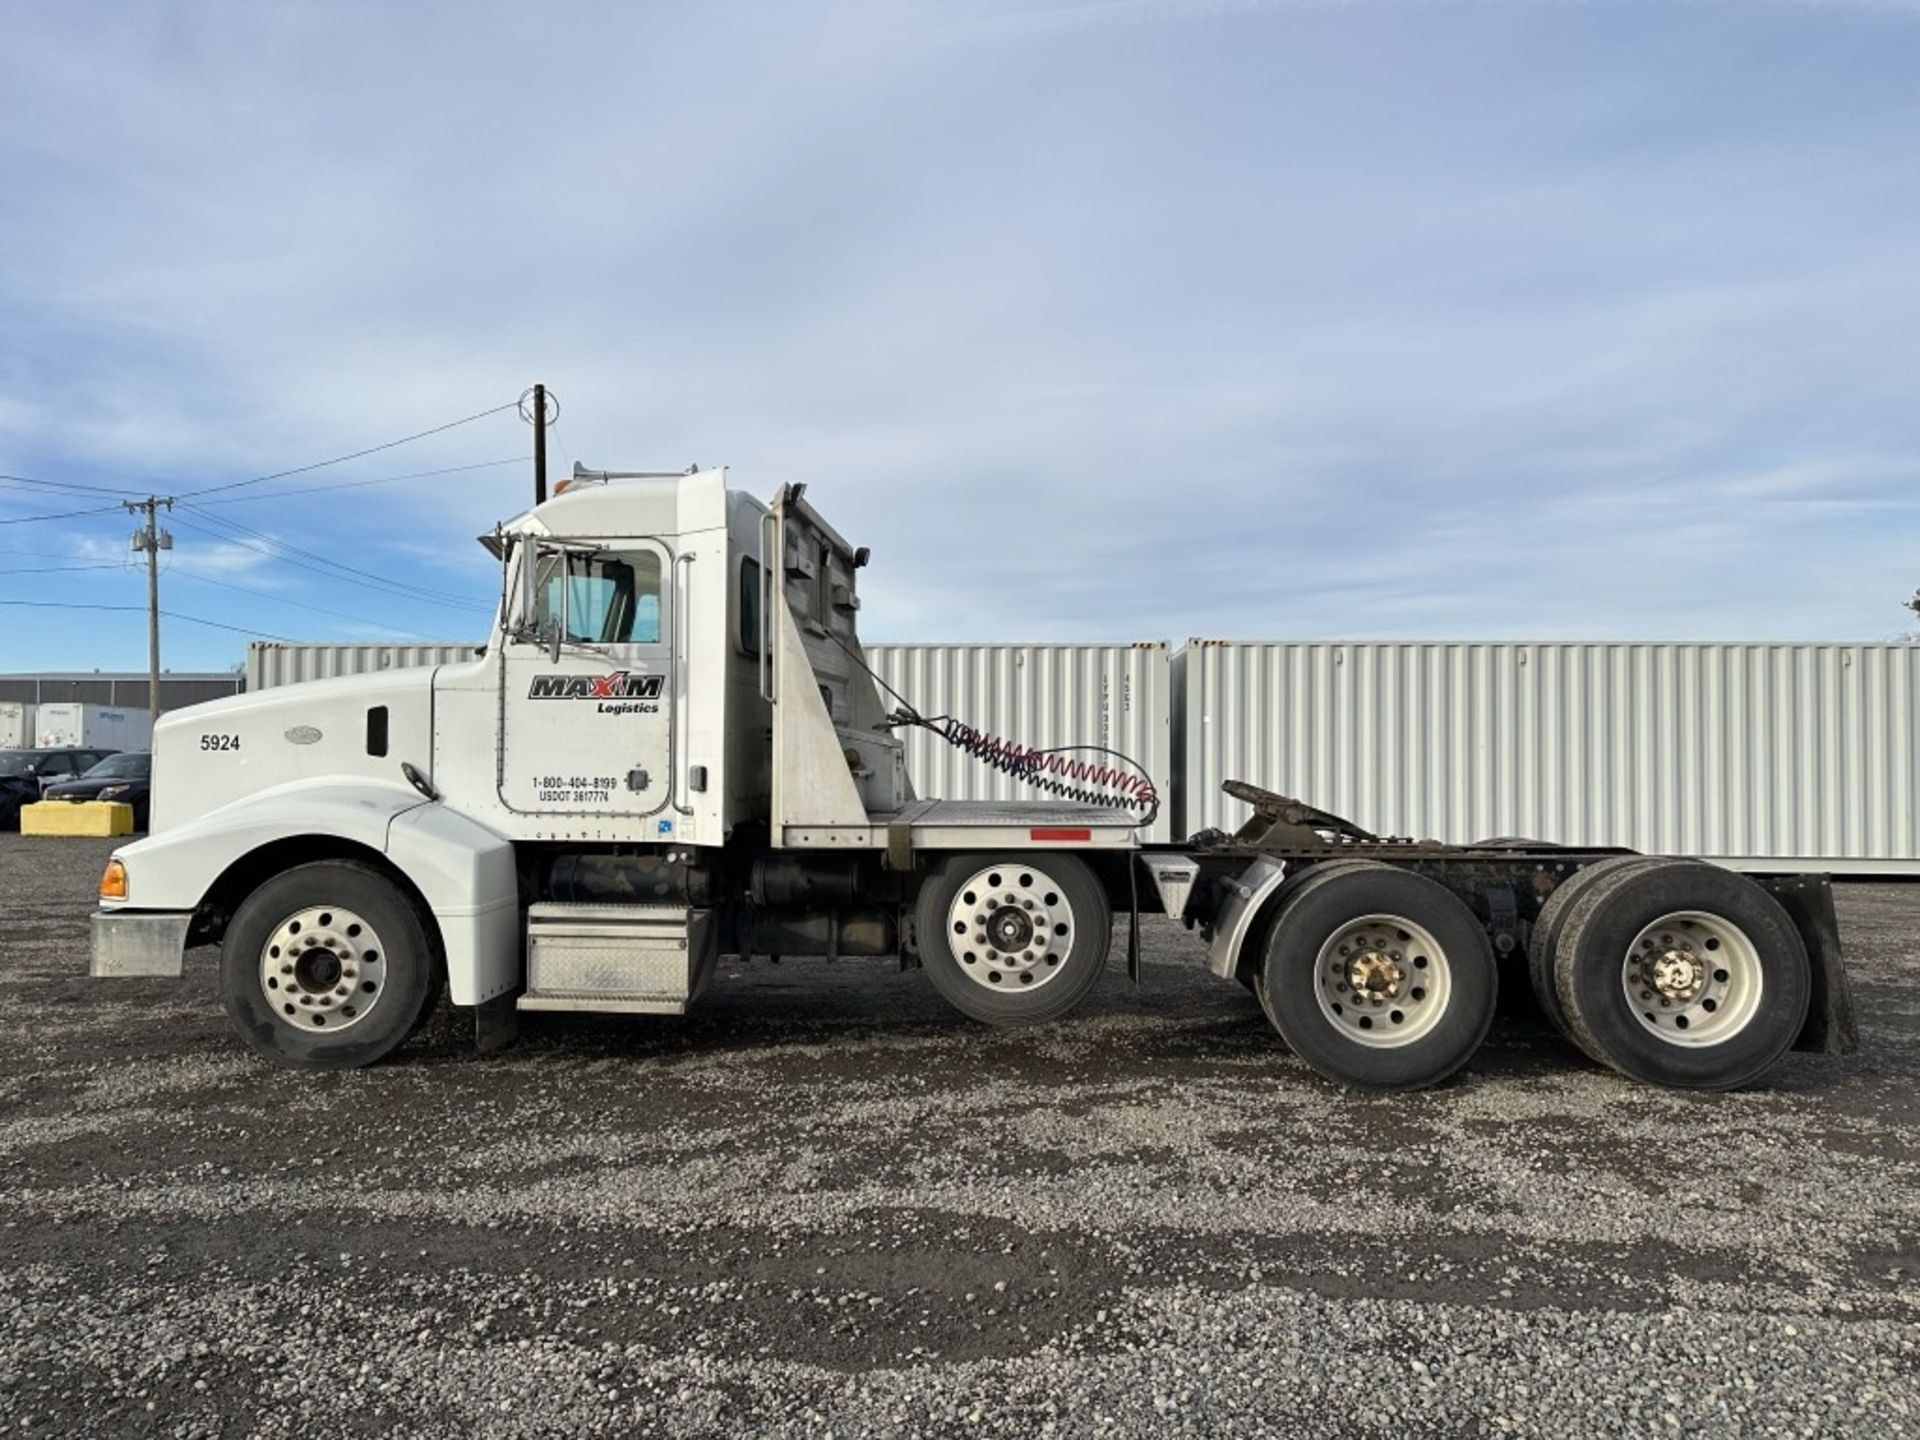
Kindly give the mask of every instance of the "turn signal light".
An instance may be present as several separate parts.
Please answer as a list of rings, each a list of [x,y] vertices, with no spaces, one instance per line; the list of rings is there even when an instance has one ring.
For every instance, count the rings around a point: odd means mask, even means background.
[[[109,861],[103,873],[99,887],[99,896],[103,899],[126,899],[128,891],[127,873],[123,862],[116,858]]]

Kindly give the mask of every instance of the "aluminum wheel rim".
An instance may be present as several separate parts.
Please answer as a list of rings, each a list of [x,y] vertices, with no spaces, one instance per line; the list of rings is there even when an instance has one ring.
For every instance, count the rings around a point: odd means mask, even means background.
[[[1451,970],[1446,954],[1430,930],[1403,916],[1373,913],[1344,923],[1323,943],[1315,962],[1315,994],[1323,1017],[1346,1038],[1369,1048],[1395,1048],[1416,1042],[1431,1032],[1446,1012],[1451,991]]]
[[[949,909],[947,939],[962,974],[989,991],[1024,992],[1040,988],[1058,975],[1073,944],[1076,920],[1064,888],[1043,869],[1029,864],[990,866],[978,871],[960,887]]]
[[[1622,966],[1622,990],[1640,1027],[1671,1045],[1693,1048],[1722,1044],[1745,1029],[1759,1011],[1764,981],[1758,950],[1748,935],[1725,917],[1701,911],[1680,911],[1663,916],[1644,927],[1631,944]]]
[[[376,931],[362,916],[342,906],[310,906],[286,916],[268,937],[260,956],[260,983],[263,994],[277,1019],[304,1032],[330,1032],[348,1029],[364,1020],[377,1007],[387,988],[388,956]]]

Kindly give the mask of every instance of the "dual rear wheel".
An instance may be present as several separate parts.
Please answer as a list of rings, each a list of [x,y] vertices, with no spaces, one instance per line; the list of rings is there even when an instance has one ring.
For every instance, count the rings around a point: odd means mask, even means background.
[[[1813,989],[1809,958],[1799,932],[1779,902],[1745,876],[1697,861],[1627,856],[1601,861],[1572,876],[1550,896],[1534,925],[1528,959],[1535,996],[1552,1021],[1584,1054],[1632,1078],[1669,1087],[1723,1090],[1752,1084],[1790,1049],[1805,1024]],[[1486,1036],[1494,1011],[1498,974],[1485,926],[1457,895],[1419,875],[1371,861],[1333,861],[1311,867],[1282,885],[1249,981],[1269,1019],[1295,1053],[1328,1078],[1362,1089],[1407,1090],[1438,1083],[1463,1067]]]
[[[1811,964],[1800,934],[1778,901],[1745,876],[1703,862],[1635,856],[1601,862],[1564,881],[1542,908],[1529,945],[1529,967],[1537,1001],[1560,1031],[1589,1057],[1637,1080],[1681,1088],[1724,1090],[1749,1085],[1790,1050],[1805,1023],[1812,996]]]

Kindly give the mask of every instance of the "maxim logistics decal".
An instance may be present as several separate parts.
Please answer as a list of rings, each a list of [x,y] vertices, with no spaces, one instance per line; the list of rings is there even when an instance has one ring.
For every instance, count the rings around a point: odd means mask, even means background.
[[[616,671],[605,675],[556,674],[536,675],[531,680],[529,698],[535,700],[579,700],[601,702],[597,706],[599,713],[615,714],[634,713],[656,713],[664,688],[664,676]]]

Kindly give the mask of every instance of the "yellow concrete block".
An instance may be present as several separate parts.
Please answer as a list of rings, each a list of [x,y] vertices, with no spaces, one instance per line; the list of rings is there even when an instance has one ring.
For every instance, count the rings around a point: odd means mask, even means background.
[[[72,802],[54,800],[24,805],[20,812],[21,834],[26,835],[89,837],[113,837],[131,834],[133,830],[133,808],[127,804],[98,801]]]

